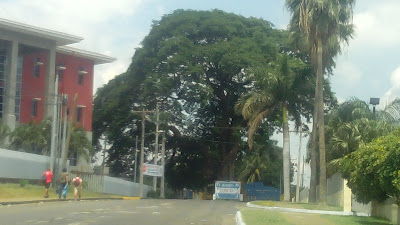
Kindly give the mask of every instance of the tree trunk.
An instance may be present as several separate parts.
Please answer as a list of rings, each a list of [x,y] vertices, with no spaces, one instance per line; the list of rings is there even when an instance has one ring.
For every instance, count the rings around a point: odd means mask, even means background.
[[[317,88],[317,84],[319,79],[318,75],[316,80],[315,95],[315,100],[313,116],[313,127],[311,139],[311,149],[310,147],[311,155],[310,165],[311,169],[310,184],[309,198],[309,202],[315,203],[316,202],[316,198],[317,172],[317,136],[318,128],[317,130],[318,124],[318,109],[319,111],[318,102],[318,97],[319,99]]]
[[[327,186],[326,181],[326,165],[325,148],[325,144],[324,121],[324,111],[323,88],[323,76],[322,53],[322,40],[319,38],[317,46],[317,57],[318,62],[317,75],[319,79],[317,84],[318,94],[318,103],[319,101],[318,108],[319,108],[318,113],[318,124],[319,142],[320,164],[320,204],[326,205],[327,198],[326,193]]]
[[[284,201],[290,201],[290,145],[289,128],[288,124],[287,107],[285,102],[283,105],[283,157],[283,167],[284,187]]]

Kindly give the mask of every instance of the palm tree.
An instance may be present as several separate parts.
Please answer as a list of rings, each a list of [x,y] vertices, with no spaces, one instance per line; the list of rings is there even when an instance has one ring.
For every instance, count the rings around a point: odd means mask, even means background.
[[[333,65],[332,61],[334,56],[340,52],[340,43],[344,41],[347,43],[353,32],[352,17],[352,9],[356,0],[286,0],[286,6],[292,15],[290,23],[290,30],[300,36],[307,40],[307,44],[312,64],[316,73],[315,102],[313,133],[318,128],[320,164],[320,200],[322,204],[326,204],[326,168],[325,145],[324,117],[323,82],[324,72]],[[315,191],[310,193],[310,201],[316,201]],[[314,148],[316,147],[316,132],[313,136]],[[311,184],[311,190],[315,188],[315,184]],[[312,176],[315,176],[315,167],[313,173]],[[315,157],[315,152],[311,155]],[[312,159],[314,162],[317,158]]]
[[[49,130],[46,122],[41,123],[37,123],[31,122],[32,123],[22,125],[18,127],[9,135],[10,139],[10,148],[15,150],[28,152],[37,154],[41,154],[46,155],[49,149],[48,142],[49,144],[48,136]]]
[[[235,107],[236,111],[241,113],[244,118],[249,120],[248,125],[248,143],[251,150],[252,146],[254,133],[267,116],[273,118],[280,120],[283,133],[283,169],[284,191],[284,201],[290,201],[290,145],[288,119],[289,113],[295,120],[298,126],[300,123],[300,114],[299,110],[305,106],[300,103],[307,102],[304,97],[308,91],[308,95],[312,96],[312,85],[309,80],[304,78],[304,74],[298,72],[303,70],[305,65],[296,59],[292,59],[292,63],[302,68],[291,69],[289,65],[288,56],[286,54],[279,56],[276,63],[271,65],[267,68],[258,68],[254,70],[256,85],[255,91],[243,96],[237,103]]]
[[[8,126],[1,121],[0,122],[0,148],[4,148],[8,147],[7,144],[8,139],[7,141],[7,139],[10,132],[10,130]]]

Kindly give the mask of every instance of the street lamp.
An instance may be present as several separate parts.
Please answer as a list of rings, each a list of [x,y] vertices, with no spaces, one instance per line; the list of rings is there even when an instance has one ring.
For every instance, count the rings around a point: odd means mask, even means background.
[[[373,113],[375,116],[375,106],[378,105],[379,105],[380,99],[381,98],[370,98],[370,104],[373,105]]]

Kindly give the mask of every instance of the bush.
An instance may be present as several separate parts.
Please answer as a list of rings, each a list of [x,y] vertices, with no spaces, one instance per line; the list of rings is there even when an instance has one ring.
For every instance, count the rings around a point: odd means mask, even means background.
[[[29,184],[29,180],[23,179],[21,180],[19,180],[20,187],[24,187]]]
[[[159,199],[160,197],[160,191],[158,188],[157,191],[152,190],[147,193],[147,198]]]

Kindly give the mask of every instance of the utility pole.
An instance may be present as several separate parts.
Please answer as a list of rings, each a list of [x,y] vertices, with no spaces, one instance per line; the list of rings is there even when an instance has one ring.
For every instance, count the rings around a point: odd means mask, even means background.
[[[143,108],[142,117],[142,126],[141,143],[140,161],[140,190],[139,197],[142,198],[143,198],[143,173],[144,155],[144,143],[145,125],[145,113]]]
[[[159,108],[159,104],[157,101],[156,106],[156,124],[155,141],[154,159],[154,165],[157,165],[158,158],[159,142]],[[153,178],[153,190],[156,191],[157,189],[157,178],[155,175]]]
[[[303,127],[301,123],[300,128],[300,134],[299,145],[298,154],[297,173],[297,177],[296,194],[296,202],[299,202],[300,200],[300,177],[301,179],[300,172],[301,154],[302,136],[302,131]]]
[[[304,165],[305,161],[304,156],[303,154],[303,163],[302,167],[301,182],[302,182],[301,187],[304,187]]]
[[[134,174],[134,181],[136,184],[137,180],[137,163],[138,165],[137,160],[138,145],[137,147],[138,143],[138,136],[136,136],[135,147],[135,159]]]
[[[103,156],[102,164],[101,169],[101,173],[103,177],[104,175],[104,171],[105,159],[105,155],[107,150],[106,148],[107,138],[105,135],[104,139],[104,143]]]
[[[66,156],[65,157],[66,145],[66,141],[67,123],[67,118],[68,94],[66,94],[63,96],[63,100],[62,104],[64,105],[64,109],[63,126],[62,139],[61,154],[59,166],[59,174],[61,174],[62,168],[61,164],[62,165]]]
[[[59,71],[56,71],[55,76],[55,87],[54,91],[53,106],[52,122],[51,135],[51,139],[50,160],[50,168],[53,173],[55,173],[55,165],[56,149],[57,145],[56,143],[58,134],[57,133],[57,128],[56,130],[57,123],[57,119],[58,119],[57,115],[58,115],[57,111],[58,99],[58,83],[59,75],[58,77]]]
[[[165,198],[164,188],[165,178],[165,156],[166,140],[165,136],[163,136],[162,143],[161,161],[162,173],[162,174],[160,186],[160,198]]]
[[[133,111],[133,110],[130,112],[137,113],[141,113],[142,115],[142,128],[141,139],[141,143],[140,162],[140,175],[139,180],[140,184],[139,193],[139,197],[142,198],[143,196],[143,173],[144,155],[144,145],[145,127],[145,117],[146,113],[154,113],[154,111],[146,111],[143,107],[142,111]]]

